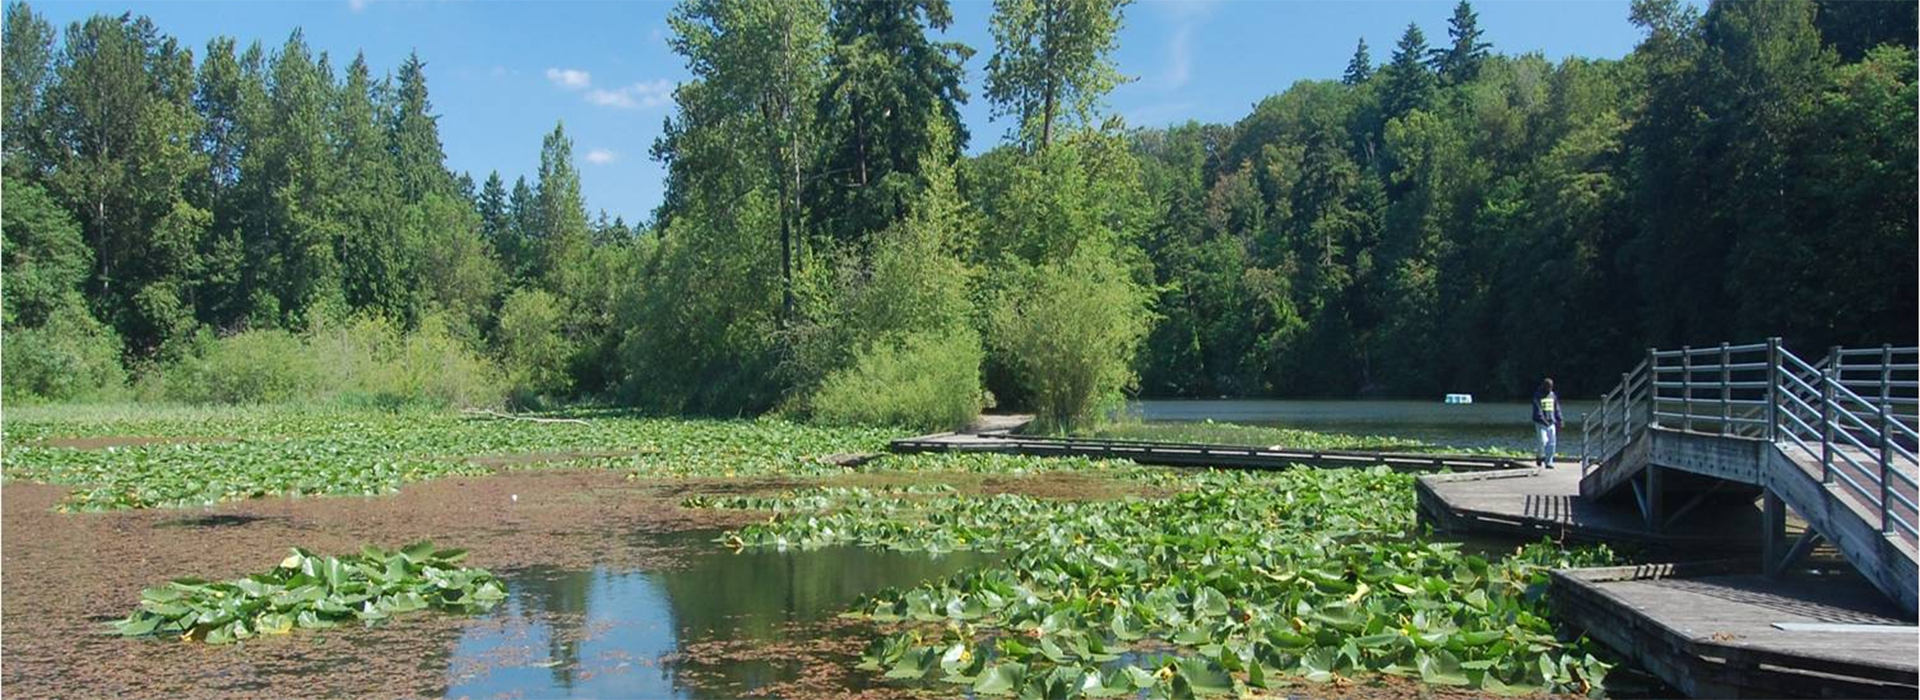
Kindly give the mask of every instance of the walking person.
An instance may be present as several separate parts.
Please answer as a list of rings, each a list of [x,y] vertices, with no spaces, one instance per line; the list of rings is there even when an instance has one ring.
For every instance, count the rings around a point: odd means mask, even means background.
[[[1557,447],[1557,433],[1563,422],[1552,378],[1545,378],[1533,397],[1532,417],[1538,436],[1540,453],[1537,463],[1545,468],[1552,469]]]

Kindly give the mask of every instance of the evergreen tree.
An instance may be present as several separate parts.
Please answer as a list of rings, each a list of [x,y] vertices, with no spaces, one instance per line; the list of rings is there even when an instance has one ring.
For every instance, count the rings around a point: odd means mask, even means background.
[[[1478,75],[1490,47],[1489,43],[1480,41],[1483,31],[1477,27],[1477,15],[1467,0],[1459,0],[1449,21],[1448,33],[1451,43],[1446,47],[1434,49],[1428,52],[1429,62],[1437,73],[1441,84],[1456,85],[1471,82]]]
[[[542,210],[534,188],[527,183],[524,177],[518,177],[509,197],[507,206],[509,226],[501,244],[497,245],[510,278],[518,284],[534,278],[538,270],[537,243],[543,235]]]
[[[1349,86],[1356,86],[1366,83],[1372,76],[1375,71],[1365,38],[1360,38],[1357,43],[1355,50],[1343,74],[1342,83]]]
[[[1423,34],[1417,25],[1410,23],[1397,44],[1389,64],[1382,69],[1383,78],[1382,107],[1386,121],[1399,118],[1417,109],[1426,109],[1432,102],[1435,90],[1435,77],[1423,61],[1428,52],[1428,46]]]
[[[70,26],[44,97],[43,124],[49,162],[48,189],[75,217],[95,256],[87,288],[89,300],[100,317],[120,331],[136,352],[146,354],[187,331],[193,323],[191,291],[195,250],[208,222],[205,210],[194,207],[184,199],[185,184],[205,167],[201,154],[178,145],[194,143],[200,131],[200,117],[193,107],[193,73],[189,54],[146,18],[97,16]]]
[[[247,253],[243,240],[243,230],[257,213],[253,204],[260,200],[252,194],[253,181],[241,179],[248,152],[264,139],[265,78],[263,74],[263,51],[257,42],[236,55],[237,44],[232,38],[218,37],[210,41],[196,78],[195,104],[204,121],[199,146],[207,157],[207,168],[190,186],[195,204],[210,211],[212,224],[199,250],[203,270],[196,283],[200,321],[220,329],[235,328],[247,315],[253,290],[248,286],[255,277],[247,264]]]
[[[1816,0],[1815,23],[1824,42],[1835,49],[1842,59],[1849,62],[1861,61],[1875,47],[1890,45],[1912,49],[1916,47],[1916,25],[1920,2],[1863,2],[1852,0]]]
[[[433,114],[427,88],[424,62],[413,52],[402,64],[398,72],[390,116],[389,147],[395,160],[402,197],[409,202],[417,202],[430,193],[451,193],[454,187],[453,179],[444,166],[444,153],[437,129],[437,116]]]
[[[243,160],[241,178],[249,181],[250,213],[242,231],[247,266],[256,281],[245,286],[252,290],[250,317],[253,324],[305,326],[311,305],[342,303],[337,252],[340,232],[339,187],[341,180],[333,146],[328,143],[335,100],[331,75],[324,55],[316,62],[300,31],[295,31],[271,60],[267,70],[268,85],[259,136]]]
[[[356,56],[337,95],[331,133],[335,151],[334,162],[344,177],[339,186],[344,233],[339,247],[345,302],[354,310],[372,310],[394,319],[411,319],[417,311],[412,293],[416,253],[436,253],[409,249],[394,215],[402,206],[394,163],[386,147],[387,141],[380,105],[384,101],[362,54]]]
[[[957,158],[965,144],[957,105],[965,101],[962,63],[973,52],[962,44],[930,42],[927,30],[944,31],[953,19],[946,0],[835,0],[827,29],[834,43],[828,59],[826,83],[820,96],[820,125],[825,134],[823,171],[808,190],[811,214],[835,240],[860,240],[901,217],[922,159],[932,146],[926,137],[936,121],[957,135],[940,158]]]
[[[512,260],[511,251],[513,227],[507,189],[497,171],[491,171],[481,188],[475,204],[476,212],[480,217],[483,235],[502,261]]]
[[[590,242],[585,204],[580,193],[579,175],[572,160],[572,141],[565,133],[563,124],[556,124],[555,129],[543,138],[536,194],[538,214],[537,277],[542,285],[566,298],[566,292],[571,286],[569,276],[573,274]]]

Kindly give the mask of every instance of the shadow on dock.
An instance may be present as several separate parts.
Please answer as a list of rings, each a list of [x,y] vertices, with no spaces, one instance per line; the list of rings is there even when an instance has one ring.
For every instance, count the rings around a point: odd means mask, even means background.
[[[1495,534],[1632,545],[1657,556],[1701,561],[1555,571],[1551,594],[1560,617],[1690,697],[1920,697],[1920,632],[1913,620],[1868,581],[1842,564],[1832,572],[1762,576],[1761,509],[1754,500],[1737,496],[1705,502],[1687,517],[1650,527],[1634,504],[1583,499],[1578,493],[1581,474],[1577,464],[1552,469],[1421,476],[1416,483],[1421,521],[1439,531],[1460,534]]]

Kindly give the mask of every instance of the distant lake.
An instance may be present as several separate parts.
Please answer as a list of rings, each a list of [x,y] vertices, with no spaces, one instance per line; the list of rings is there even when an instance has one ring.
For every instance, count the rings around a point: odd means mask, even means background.
[[[1531,425],[1531,409],[1528,403],[1504,402],[1446,405],[1437,398],[1431,401],[1381,400],[1145,400],[1130,402],[1128,410],[1132,416],[1150,422],[1193,422],[1211,419],[1217,422],[1272,426],[1328,432],[1399,437],[1458,447],[1501,447],[1525,450],[1534,449],[1536,440]],[[1563,401],[1564,428],[1560,437],[1560,451],[1563,455],[1578,454],[1580,416],[1598,405],[1594,402]]]

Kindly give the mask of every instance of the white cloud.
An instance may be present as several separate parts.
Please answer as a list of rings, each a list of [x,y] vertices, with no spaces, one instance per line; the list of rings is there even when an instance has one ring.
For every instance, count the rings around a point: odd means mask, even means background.
[[[1165,78],[1167,86],[1171,88],[1184,87],[1191,79],[1192,54],[1190,38],[1194,28],[1194,24],[1182,24],[1175,32],[1169,43],[1169,65]]]
[[[619,159],[619,154],[614,151],[598,148],[589,150],[585,157],[586,161],[593,164],[600,165],[612,163]]]
[[[1196,27],[1207,19],[1212,10],[1214,0],[1182,0],[1158,3],[1170,21],[1173,31],[1167,45],[1167,64],[1160,81],[1162,88],[1171,90],[1183,87],[1191,80],[1193,58],[1192,35]]]
[[[566,89],[573,90],[588,88],[591,84],[591,76],[587,71],[575,69],[548,68],[545,72],[546,78],[555,85]]]
[[[668,104],[672,98],[673,84],[664,78],[659,80],[639,82],[613,89],[594,89],[586,94],[586,100],[592,104],[623,109],[637,109],[658,107]]]
[[[348,6],[351,11],[357,13],[365,9],[371,0],[348,0]]]

